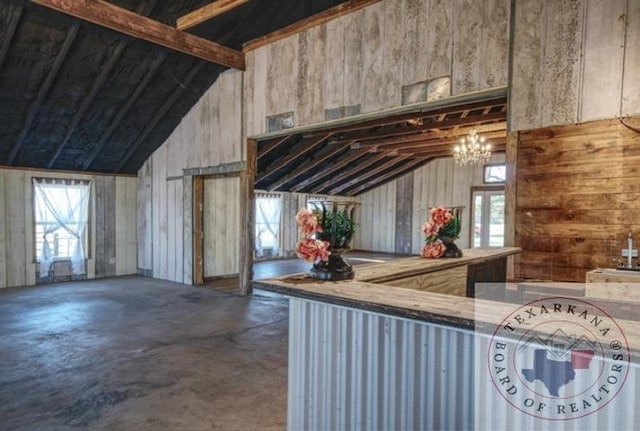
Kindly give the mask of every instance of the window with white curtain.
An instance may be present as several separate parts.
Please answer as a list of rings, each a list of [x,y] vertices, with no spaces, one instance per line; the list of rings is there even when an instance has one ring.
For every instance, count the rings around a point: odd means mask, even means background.
[[[33,178],[35,247],[41,277],[47,277],[51,267],[56,260],[70,260],[73,274],[85,274],[85,264],[88,239],[87,228],[89,211],[90,181],[78,180],[43,178]]]
[[[256,257],[274,257],[278,255],[280,246],[279,235],[281,220],[282,197],[278,194],[274,194],[257,192],[255,195],[256,208],[255,209],[255,243]]]

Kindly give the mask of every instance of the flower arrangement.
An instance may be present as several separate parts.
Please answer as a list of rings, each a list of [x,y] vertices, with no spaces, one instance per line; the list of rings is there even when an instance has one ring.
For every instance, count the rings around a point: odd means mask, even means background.
[[[461,226],[460,217],[461,207],[449,208],[441,206],[430,209],[429,214],[430,218],[422,227],[425,237],[425,244],[422,249],[420,255],[426,258],[440,258],[446,254],[452,257],[459,257],[463,255],[453,242],[453,240],[459,237]]]
[[[296,215],[296,220],[303,238],[297,243],[296,250],[297,256],[311,263],[318,263],[322,261],[326,262],[331,254],[330,249],[347,249],[355,231],[355,225],[352,218],[347,210],[331,212],[318,209],[310,210],[306,208],[301,208]]]
[[[319,223],[318,218],[314,212],[306,208],[303,208],[298,211],[295,218],[303,237],[297,244],[296,249],[296,253],[298,257],[310,263],[317,263],[321,261],[328,261],[330,253],[330,242],[316,238],[317,235],[323,232],[323,228]]]

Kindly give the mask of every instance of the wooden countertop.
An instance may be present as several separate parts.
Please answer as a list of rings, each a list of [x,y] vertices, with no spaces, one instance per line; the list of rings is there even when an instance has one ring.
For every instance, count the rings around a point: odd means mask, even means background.
[[[276,278],[253,281],[254,287],[290,296],[393,316],[423,321],[470,330],[483,331],[500,326],[504,318],[521,306],[513,303],[507,303],[428,292],[383,284],[379,280],[388,280],[432,272],[457,266],[478,263],[519,253],[520,248],[495,248],[493,249],[464,250],[465,256],[461,258],[430,260],[417,257],[402,258],[379,264],[358,265],[355,269],[356,275],[355,280],[339,281],[322,281],[313,279],[306,274],[298,274]],[[617,323],[623,328],[632,351],[633,362],[640,361],[640,321],[616,319]]]
[[[391,280],[429,273],[464,265],[476,264],[485,262],[489,260],[500,258],[519,253],[522,249],[515,247],[505,247],[501,248],[481,248],[467,249],[463,250],[463,256],[459,258],[451,258],[427,259],[417,256],[396,259],[383,263],[357,265],[355,272],[355,280],[376,283],[383,283]]]
[[[253,281],[254,287],[295,297],[303,298],[407,318],[422,320],[471,329],[475,327],[475,306],[477,299],[425,292],[383,284],[384,282],[461,266],[481,263],[519,253],[522,249],[513,247],[503,248],[483,248],[463,250],[463,257],[457,258],[425,259],[420,257],[399,258],[383,263],[359,265],[355,267],[355,279],[343,281],[322,281],[314,279],[305,274],[292,275],[270,279]]]

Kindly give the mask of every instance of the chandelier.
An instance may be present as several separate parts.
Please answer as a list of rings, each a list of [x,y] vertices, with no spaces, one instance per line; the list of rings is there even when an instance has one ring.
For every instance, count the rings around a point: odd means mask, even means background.
[[[459,144],[454,147],[454,159],[457,164],[463,166],[470,164],[482,164],[487,162],[491,156],[491,145],[485,142],[485,138],[477,135],[476,130],[471,130],[468,136],[461,138]]]

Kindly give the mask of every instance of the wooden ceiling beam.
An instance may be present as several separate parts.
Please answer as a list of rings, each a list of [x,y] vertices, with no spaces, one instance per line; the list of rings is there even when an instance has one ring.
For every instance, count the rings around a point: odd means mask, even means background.
[[[243,50],[245,53],[298,33],[309,29],[358,10],[364,7],[371,5],[381,0],[350,0],[307,18],[263,36],[251,40],[243,44]]]
[[[424,147],[395,149],[396,152],[402,154],[410,154],[415,157],[429,156],[435,154],[442,156],[453,156],[453,144],[446,144],[448,145],[443,145]],[[492,142],[492,153],[505,151],[506,138],[502,139],[504,140]],[[390,148],[387,152],[391,152]]]
[[[68,30],[64,40],[53,64],[42,85],[39,90],[35,101],[30,105],[25,123],[18,137],[7,158],[6,163],[10,165],[13,164],[29,132],[34,120],[56,77],[76,37],[80,27],[80,21],[75,21]]]
[[[383,184],[388,181],[397,176],[410,171],[417,165],[428,162],[431,158],[418,158],[420,159],[410,160],[401,166],[379,177],[360,185],[346,193],[349,196],[355,196]]]
[[[506,107],[506,97],[502,97],[494,99],[481,101],[453,106],[449,106],[429,111],[397,114],[381,118],[376,118],[326,129],[315,132],[314,133],[321,133],[331,130],[334,134],[352,132],[375,127],[382,127],[405,122],[412,119],[432,119],[432,122],[441,122],[445,120],[446,116],[459,113],[469,109],[473,110],[487,107],[491,109],[497,107]]]
[[[122,39],[118,41],[109,58],[96,78],[89,93],[84,99],[80,107],[76,112],[72,120],[65,136],[55,149],[51,158],[46,165],[48,169],[52,168],[73,134],[76,128],[80,122],[99,91],[110,74],[113,68],[120,58],[128,44],[128,40]],[[141,3],[136,10],[137,13],[141,13],[147,15],[152,11],[158,0],[151,0],[153,1]]]
[[[245,70],[245,62],[244,53],[176,29],[172,27],[102,0],[31,0],[32,2],[127,35],[140,39],[214,63],[241,70]]]
[[[128,161],[138,149],[148,136],[156,127],[160,121],[177,101],[182,94],[189,86],[193,80],[203,68],[206,63],[198,62],[195,66],[191,68],[185,77],[182,82],[178,82],[173,91],[160,108],[155,114],[151,121],[149,122],[133,144],[129,147],[127,152],[123,158],[122,157],[115,171],[116,173],[121,172]]]
[[[158,52],[153,60],[150,64],[146,74],[136,88],[134,92],[121,107],[92,151],[85,160],[81,170],[88,170],[104,147],[106,143],[127,113],[144,91],[163,63],[167,55],[165,52],[158,50]]]
[[[411,149],[419,149],[421,148],[428,149],[432,147],[448,147],[453,149],[453,146],[459,143],[459,136],[436,136],[434,137],[426,137],[422,140],[395,144],[394,145],[366,146],[361,146],[361,148],[369,148],[377,152],[382,151],[387,151]],[[493,145],[506,139],[506,134],[503,130],[497,132],[487,133],[483,133],[482,136],[485,137],[488,143]]]
[[[332,174],[348,164],[357,162],[355,161],[368,153],[368,149],[361,150],[352,151],[326,169],[320,171],[300,182],[290,189],[293,192],[299,192],[308,186]]]
[[[343,139],[337,140],[333,143],[339,144],[347,140],[365,141],[374,139],[387,138],[433,130],[440,130],[444,128],[449,128],[466,125],[475,125],[490,122],[504,121],[506,118],[505,113],[499,112],[486,115],[480,115],[453,119],[440,122],[434,122],[418,126],[402,128],[387,129],[376,132],[370,132],[364,131],[354,135],[348,135]]]
[[[302,142],[297,150],[290,153],[286,156],[275,161],[264,171],[258,173],[257,182],[261,181],[278,170],[289,164],[302,155],[314,149],[329,138],[333,134],[327,133],[324,135],[312,138],[309,142]]]
[[[18,0],[13,0],[8,2],[7,1],[8,12],[6,12],[9,16],[4,33],[4,39],[2,44],[0,47],[0,68],[1,68],[7,55],[24,9],[24,1]]]
[[[409,155],[403,154],[394,157],[390,160],[379,166],[373,169],[368,170],[361,175],[351,180],[345,182],[334,188],[330,190],[329,194],[339,194],[344,191],[360,183],[385,170],[390,168],[399,163],[403,161],[409,157]]]
[[[285,184],[290,181],[306,173],[324,161],[329,159],[339,152],[344,150],[344,146],[330,146],[324,153],[318,154],[311,159],[306,161],[296,169],[270,185],[268,189],[270,191],[276,191]]]
[[[265,156],[280,145],[287,141],[293,135],[286,135],[282,137],[276,138],[270,141],[260,142],[258,144],[258,155],[257,160],[259,160]]]
[[[475,130],[479,133],[492,137],[497,133],[501,133],[506,136],[506,125],[504,122],[481,125],[460,126],[456,128],[447,130],[437,130],[422,132],[411,135],[406,135],[395,137],[378,139],[355,144],[357,146],[363,148],[391,146],[395,146],[407,143],[410,144],[418,142],[427,142],[433,140],[451,139],[456,140],[463,136],[467,135],[471,130]]]
[[[236,8],[248,2],[250,0],[217,0],[178,18],[176,24],[176,28],[182,31],[193,27],[235,8]]]
[[[324,193],[331,189],[334,185],[360,172],[371,168],[371,166],[379,161],[389,157],[387,154],[382,153],[373,155],[365,160],[360,160],[348,169],[335,176],[331,177],[326,181],[312,189],[310,193]]]

